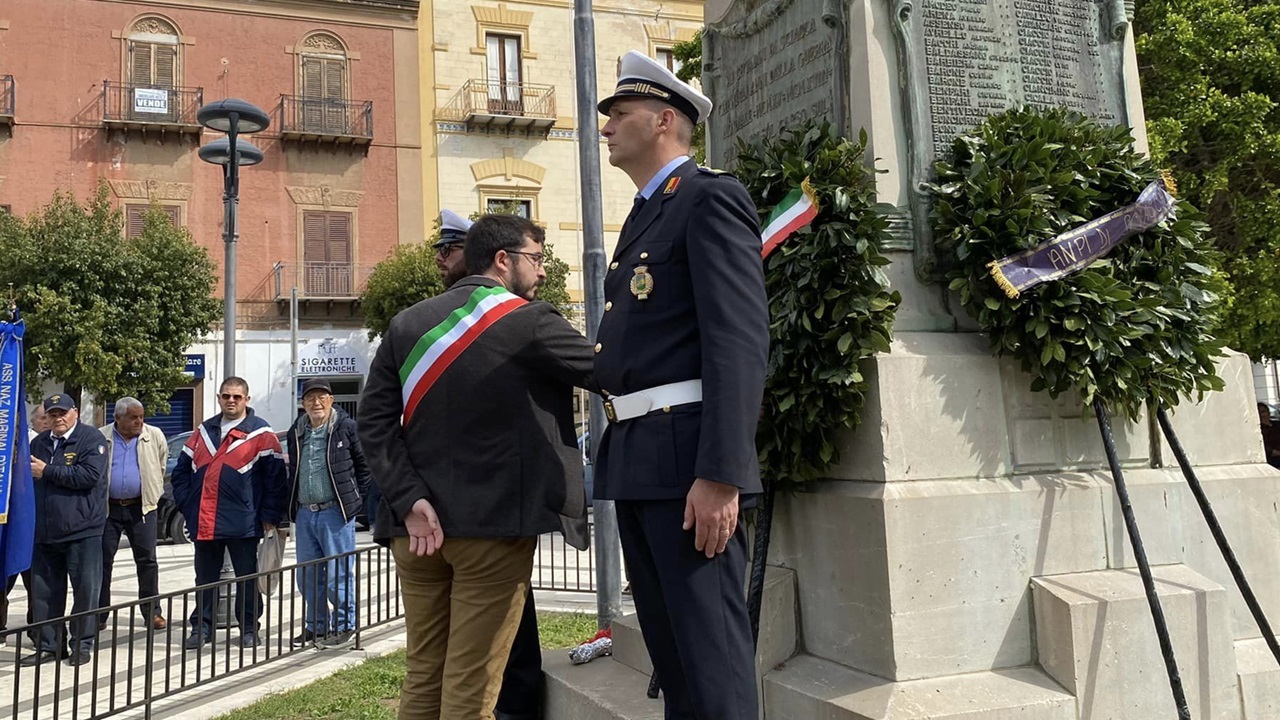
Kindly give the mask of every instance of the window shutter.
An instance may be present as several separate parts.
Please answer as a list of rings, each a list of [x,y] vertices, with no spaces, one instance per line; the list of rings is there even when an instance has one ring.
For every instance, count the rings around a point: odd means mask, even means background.
[[[327,59],[323,61],[324,95],[327,99],[341,100],[346,98],[345,79],[345,62],[337,59]]]
[[[326,213],[320,212],[305,212],[303,219],[303,261],[307,264],[323,262],[327,262],[327,222]]]
[[[130,41],[129,45],[130,61],[130,83],[136,85],[150,85],[153,81],[152,69],[153,65],[153,44]]]
[[[330,213],[327,232],[327,260],[332,263],[351,264],[351,215],[347,213]]]
[[[133,239],[141,237],[145,228],[145,223],[148,206],[146,205],[131,204],[126,206],[126,239]]]
[[[177,87],[177,56],[178,50],[177,46],[161,44],[152,45],[152,53],[154,60],[154,75],[153,83],[159,87],[172,88]]]
[[[181,207],[174,205],[167,205],[162,208],[169,217],[171,225],[175,228],[182,227],[181,218]]]
[[[330,284],[330,296],[347,297],[352,295],[353,284],[351,260],[351,215],[347,213],[331,213],[329,217],[328,230],[328,259],[331,264],[328,275]]]
[[[323,98],[324,93],[323,70],[323,60],[318,58],[302,56],[302,90],[301,94],[304,98],[315,99]]]

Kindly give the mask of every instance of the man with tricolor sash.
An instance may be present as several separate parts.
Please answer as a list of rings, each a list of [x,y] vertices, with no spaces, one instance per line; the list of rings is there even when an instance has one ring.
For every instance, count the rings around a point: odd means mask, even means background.
[[[581,459],[572,424],[572,387],[589,385],[592,352],[585,339],[548,303],[532,302],[544,277],[543,231],[528,220],[511,215],[489,215],[478,220],[469,230],[463,250],[469,275],[441,294],[413,305],[393,318],[374,359],[359,409],[361,442],[384,495],[376,525],[392,529],[391,544],[405,600],[408,666],[399,706],[400,720],[491,718],[530,582],[537,535],[561,529],[560,517],[582,518],[586,511]]]
[[[626,172],[638,190],[635,207],[624,224],[604,281],[605,311],[597,334],[595,379],[606,395],[607,432],[602,437],[595,465],[595,498],[615,501],[620,538],[642,633],[663,695],[667,720],[756,720],[758,709],[753,644],[745,597],[746,537],[738,519],[739,507],[761,491],[755,436],[763,394],[769,338],[762,256],[782,233],[805,221],[806,209],[797,204],[770,236],[761,237],[758,213],[744,187],[730,174],[699,168],[689,156],[693,127],[712,112],[711,101],[654,60],[632,51],[623,57],[615,93],[601,101],[610,164]]]

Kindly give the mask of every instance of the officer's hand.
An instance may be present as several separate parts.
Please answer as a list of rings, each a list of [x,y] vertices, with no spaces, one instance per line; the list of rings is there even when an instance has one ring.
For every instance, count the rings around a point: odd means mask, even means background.
[[[418,556],[431,555],[443,545],[444,535],[437,515],[431,504],[425,499],[419,499],[414,505],[411,512],[405,519],[405,524],[410,540],[409,550]]]
[[[38,479],[42,478],[44,470],[47,465],[44,461],[32,456],[30,464],[33,477]]]
[[[695,527],[695,549],[710,558],[724,551],[737,526],[739,490],[735,486],[697,478],[687,496],[683,527],[687,531]]]

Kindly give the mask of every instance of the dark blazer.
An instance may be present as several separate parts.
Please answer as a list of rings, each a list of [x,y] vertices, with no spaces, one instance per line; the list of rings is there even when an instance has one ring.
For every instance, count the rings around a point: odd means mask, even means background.
[[[729,174],[702,169],[691,159],[676,169],[645,204],[636,219],[624,227],[604,282],[606,309],[598,331],[599,351],[595,357],[595,380],[608,395],[622,395],[661,385],[700,378],[703,384],[703,403],[656,410],[643,417],[610,424],[602,439],[595,467],[595,498],[607,500],[654,500],[684,498],[696,477],[737,486],[744,495],[761,491],[755,436],[763,395],[768,349],[768,308],[764,282],[758,214],[744,187]],[[647,299],[640,300],[632,291],[632,279],[641,266],[653,277]]]
[[[330,479],[336,498],[345,520],[349,522],[357,516],[363,507],[363,498],[367,491],[370,473],[357,433],[357,423],[342,408],[334,406],[327,442],[327,462]],[[299,479],[303,433],[310,424],[309,418],[304,412],[290,429],[287,435],[288,472],[291,484],[291,490],[288,512],[290,520],[296,520],[299,494]]]
[[[582,463],[573,428],[572,387],[589,385],[592,350],[586,340],[549,303],[526,303],[493,323],[448,366],[418,404],[407,426],[400,425],[404,407],[401,369],[420,339],[466,303],[478,288],[498,286],[491,280],[477,275],[463,279],[442,294],[416,304],[394,317],[375,355],[359,407],[359,436],[383,496],[375,536],[384,541],[391,535],[404,535],[402,520],[420,498],[432,502],[447,537],[530,537],[561,528],[560,515],[578,519],[585,515]]]
[[[106,523],[109,476],[107,469],[107,440],[97,428],[78,422],[54,456],[52,431],[41,432],[31,443],[31,455],[47,463],[42,478],[36,478],[34,482],[37,524],[35,543],[68,542],[102,535]]]

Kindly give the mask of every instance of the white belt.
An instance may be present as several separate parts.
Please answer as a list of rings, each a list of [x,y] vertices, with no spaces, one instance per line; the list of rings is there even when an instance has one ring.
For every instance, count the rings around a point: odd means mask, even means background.
[[[607,398],[603,404],[609,421],[615,423],[643,416],[655,409],[700,402],[702,398],[702,383],[699,378],[655,387],[621,396]]]

